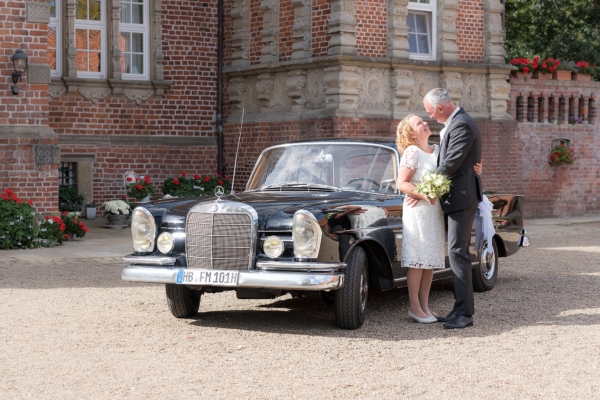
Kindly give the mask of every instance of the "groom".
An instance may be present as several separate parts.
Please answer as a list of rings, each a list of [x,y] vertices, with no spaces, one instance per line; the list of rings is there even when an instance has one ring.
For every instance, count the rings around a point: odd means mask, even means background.
[[[448,250],[450,265],[452,270],[455,302],[453,310],[445,317],[438,318],[446,329],[459,329],[473,325],[474,304],[471,262],[468,249],[470,243],[472,226],[479,202],[483,199],[479,175],[475,173],[474,165],[481,160],[481,136],[475,121],[462,109],[456,106],[445,89],[437,88],[428,92],[424,99],[424,106],[430,118],[446,125],[440,133],[440,152],[438,158],[438,167],[435,172],[444,174],[450,177],[452,183],[450,192],[441,198],[441,207],[447,217],[448,237]]]

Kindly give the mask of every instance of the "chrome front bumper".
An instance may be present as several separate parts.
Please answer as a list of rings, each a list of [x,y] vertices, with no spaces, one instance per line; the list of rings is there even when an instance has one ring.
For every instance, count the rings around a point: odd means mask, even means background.
[[[225,286],[232,289],[241,288],[257,288],[291,290],[329,290],[342,288],[344,283],[344,277],[343,273],[314,273],[279,271],[250,271],[245,270],[239,272],[237,285],[231,286]],[[126,281],[130,281],[156,283],[164,283],[177,284],[177,278],[179,271],[183,268],[178,268],[158,267],[154,265],[130,265],[122,270],[121,278]],[[216,283],[209,286],[221,286]]]

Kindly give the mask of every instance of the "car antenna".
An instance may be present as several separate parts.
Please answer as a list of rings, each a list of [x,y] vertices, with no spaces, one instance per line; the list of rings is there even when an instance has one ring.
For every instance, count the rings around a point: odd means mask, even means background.
[[[237,163],[239,148],[240,143],[241,139],[242,130],[245,111],[245,108],[242,108],[242,114],[240,126],[239,130],[238,141],[236,152],[236,156],[235,157],[233,174],[231,188],[231,194],[235,194],[234,187],[235,178]]]

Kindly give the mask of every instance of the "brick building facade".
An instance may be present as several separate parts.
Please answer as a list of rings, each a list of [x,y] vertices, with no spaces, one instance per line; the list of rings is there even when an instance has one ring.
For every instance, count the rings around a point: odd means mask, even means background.
[[[0,0],[0,37],[2,41],[0,113],[0,189],[10,187],[21,197],[31,199],[40,212],[57,212],[59,166],[73,165],[80,192],[98,203],[124,195],[123,174],[130,170],[150,176],[154,185],[183,172],[214,175],[221,167],[226,174],[232,174],[237,145],[240,140],[236,187],[243,186],[260,151],[268,145],[305,137],[365,136],[393,136],[396,123],[410,112],[427,118],[420,100],[430,88],[445,86],[457,102],[476,118],[484,136],[484,181],[488,190],[525,193],[528,216],[545,216],[598,212],[598,126],[594,102],[599,84],[554,84],[508,81],[509,71],[504,60],[502,17],[503,6],[500,0],[279,0],[228,0],[224,2],[223,79],[223,164],[218,163],[218,0],[52,0],[46,1]],[[577,100],[577,110],[588,119],[582,124],[570,125],[548,120],[546,107],[537,121],[523,120],[523,98],[548,99],[552,93]],[[546,163],[553,139],[566,138],[583,152],[575,166],[551,168]],[[11,94],[11,57],[19,47],[29,56],[29,66],[16,97]],[[434,132],[442,126],[432,122]]]

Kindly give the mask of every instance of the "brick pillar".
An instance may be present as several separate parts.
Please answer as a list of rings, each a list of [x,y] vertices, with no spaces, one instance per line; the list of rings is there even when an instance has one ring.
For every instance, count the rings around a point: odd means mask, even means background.
[[[589,123],[589,98],[584,98],[586,97],[582,98],[583,104],[583,122],[585,123]]]

